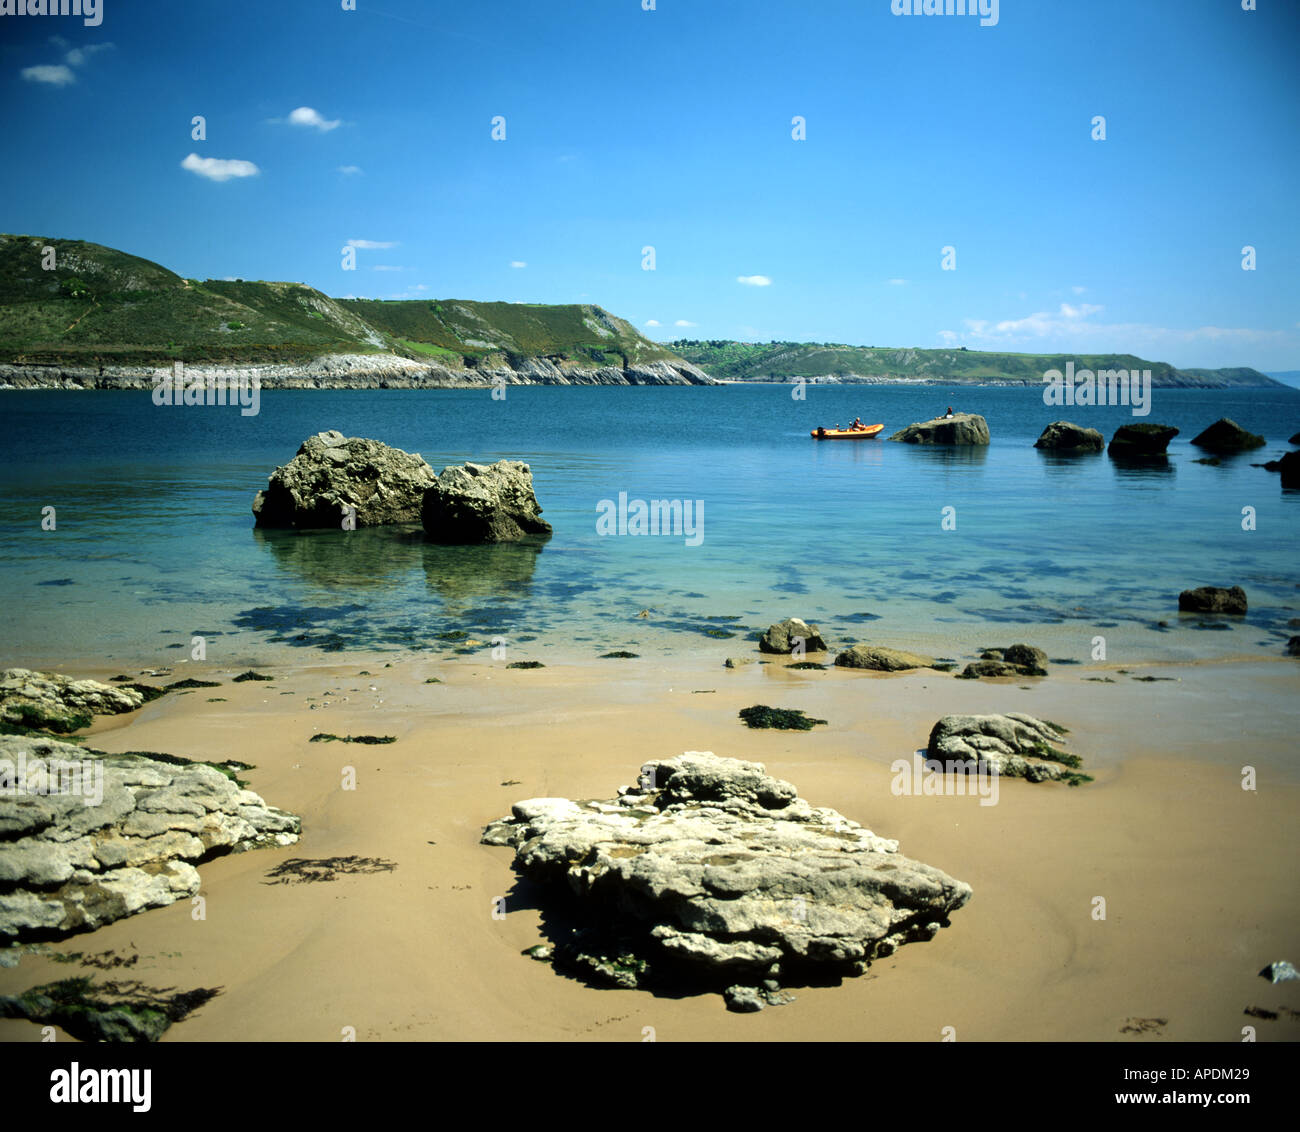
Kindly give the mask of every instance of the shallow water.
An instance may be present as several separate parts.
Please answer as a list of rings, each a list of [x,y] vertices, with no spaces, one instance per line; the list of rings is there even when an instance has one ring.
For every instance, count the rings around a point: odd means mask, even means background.
[[[1300,609],[1297,562],[1300,498],[1255,464],[1277,456],[1300,425],[1300,392],[1154,390],[1151,415],[1135,419],[1126,408],[1048,408],[1037,388],[807,387],[807,401],[793,400],[789,385],[712,388],[511,388],[504,403],[483,391],[262,391],[259,415],[244,418],[237,408],[154,407],[148,392],[4,392],[0,539],[4,663],[53,664],[70,659],[162,666],[188,657],[192,634],[205,635],[209,663],[304,662],[353,648],[452,652],[467,646],[439,634],[503,640],[512,658],[583,656],[620,648],[655,656],[749,651],[754,632],[788,614],[818,621],[834,644],[863,640],[960,657],[977,648],[1025,639],[1064,661],[1090,662],[1095,637],[1104,636],[1109,661],[1189,660],[1247,653],[1278,654]],[[541,543],[471,549],[429,546],[417,530],[293,533],[256,531],[249,508],[254,494],[307,436],[330,427],[420,452],[434,465],[515,457],[529,462],[554,538]],[[1121,422],[1156,421],[1181,428],[1165,465],[1125,467],[1102,455],[1058,459],[1031,448],[1045,423],[1063,416],[1110,435]],[[813,443],[808,429],[862,418],[894,430],[950,405],[986,416],[994,439],[988,450],[927,449],[885,441]],[[622,492],[630,498],[703,501],[702,538],[597,535],[598,505]],[[1176,594],[1191,585],[1236,583],[1246,588],[1252,609],[1245,619],[1179,616]],[[1221,415],[1269,438],[1268,446],[1210,467],[1189,439]],[[40,529],[46,506],[56,507],[57,530]],[[1242,508],[1254,507],[1256,530],[1242,530]],[[940,527],[946,507],[955,508],[956,530]]]

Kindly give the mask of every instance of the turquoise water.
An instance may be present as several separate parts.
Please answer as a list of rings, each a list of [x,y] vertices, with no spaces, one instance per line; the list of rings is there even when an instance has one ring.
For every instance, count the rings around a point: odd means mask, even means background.
[[[614,648],[655,656],[748,652],[753,632],[788,614],[818,621],[835,644],[863,640],[961,657],[982,646],[1028,640],[1060,658],[1089,662],[1093,636],[1106,636],[1109,659],[1188,659],[1278,651],[1300,609],[1300,493],[1281,491],[1277,475],[1249,465],[1277,456],[1300,425],[1300,391],[1154,391],[1151,416],[1134,419],[1125,408],[1052,409],[1035,388],[807,387],[807,401],[794,400],[788,385],[668,388],[511,388],[504,403],[481,391],[262,391],[259,416],[243,417],[235,407],[154,407],[148,392],[5,392],[0,487],[0,625],[5,663],[115,662],[161,666],[187,657],[191,634],[207,637],[209,663],[312,661],[357,648],[456,654],[447,633],[504,638],[514,658],[592,657]],[[553,536],[548,542],[486,548],[436,548],[411,530],[268,534],[252,528],[251,497],[308,435],[330,427],[420,452],[432,465],[513,458],[529,461]],[[1044,424],[1063,415],[1110,436],[1117,424],[1145,419],[1179,426],[1167,466],[1125,468],[1102,456],[1053,458],[1031,448]],[[987,451],[926,449],[883,441],[813,443],[808,429],[863,418],[896,429],[951,405],[985,415],[994,439]],[[622,493],[637,498],[703,501],[702,539],[597,535],[598,506]],[[1238,583],[1248,591],[1252,612],[1231,624],[1177,614],[1177,591],[1195,585]],[[1269,439],[1268,447],[1206,467],[1190,437],[1225,414]],[[1242,507],[1255,507],[1256,530],[1242,530]],[[56,508],[57,530],[40,529],[46,506]],[[955,508],[956,530],[941,529],[945,507]]]

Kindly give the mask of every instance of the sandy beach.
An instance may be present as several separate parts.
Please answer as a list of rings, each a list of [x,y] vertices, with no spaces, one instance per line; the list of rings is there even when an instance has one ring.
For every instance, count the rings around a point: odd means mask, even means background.
[[[962,681],[945,674],[786,670],[783,660],[726,670],[720,653],[673,663],[609,660],[520,671],[474,659],[352,658],[327,668],[267,669],[274,682],[231,684],[236,669],[195,671],[223,687],[169,695],[129,715],[96,719],[89,745],[108,751],[154,751],[251,763],[250,788],[303,819],[299,844],[218,858],[200,866],[205,919],[184,900],[48,946],[57,956],[118,957],[134,965],[109,971],[31,953],[0,973],[0,994],[79,974],[136,977],[156,987],[221,988],[214,1000],[166,1034],[164,1041],[340,1041],[352,1027],[357,1040],[941,1040],[950,1026],[957,1040],[1238,1041],[1249,1024],[1262,1042],[1300,1038],[1300,982],[1271,985],[1256,974],[1268,961],[1296,958],[1300,927],[1294,865],[1300,845],[1300,773],[1292,761],[1299,675],[1293,661],[1257,660],[1117,670],[1118,665],[1057,669],[1045,680]],[[830,806],[973,887],[974,897],[931,942],[910,944],[839,987],[793,988],[797,1001],[753,1015],[729,1014],[718,994],[678,998],[588,987],[520,954],[542,940],[533,890],[511,872],[511,850],[479,844],[482,827],[525,797],[610,798],[646,761],[691,750],[759,761],[815,805]],[[924,746],[932,724],[945,713],[1021,711],[1063,723],[1093,782],[1077,787],[1003,779],[996,806],[969,796],[895,796],[890,763]],[[315,883],[273,884],[267,873],[293,858],[372,858],[379,869]],[[830,722],[807,733],[748,730],[736,713],[755,702],[800,709]],[[308,742],[316,731],[397,736],[384,747]],[[0,1041],[31,1041],[40,1030],[28,1022],[0,1021]],[[68,674],[107,679],[113,672],[89,665]],[[1244,765],[1256,767],[1257,790],[1241,789]],[[1280,1013],[1275,1021],[1245,1016],[1249,1006]],[[355,768],[356,790],[342,789],[345,767]],[[495,898],[506,897],[506,917],[492,917]],[[1105,920],[1094,919],[1094,898],[1105,898]]]

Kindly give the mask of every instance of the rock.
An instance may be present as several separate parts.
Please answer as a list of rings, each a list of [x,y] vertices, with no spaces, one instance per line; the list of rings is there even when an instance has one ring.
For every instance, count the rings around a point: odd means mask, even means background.
[[[835,660],[836,666],[883,671],[901,671],[934,666],[935,658],[900,650],[863,644],[857,644],[838,654]]]
[[[1300,432],[1298,432],[1291,437],[1290,436],[1288,443],[1295,445],[1300,445]]]
[[[781,622],[771,625],[759,640],[760,652],[775,654],[791,654],[795,649],[798,642],[802,640],[804,652],[825,652],[828,647],[817,626],[811,626],[799,618],[787,618]]]
[[[1300,656],[1300,635],[1290,637],[1287,644],[1287,655],[1292,656]]]
[[[1281,475],[1281,485],[1285,488],[1295,488],[1300,487],[1300,451],[1286,452],[1278,461],[1270,461],[1263,465],[1268,471],[1278,471]]]
[[[1048,674],[1045,668],[1038,664],[1021,664],[994,658],[986,658],[967,664],[957,678],[970,679],[1027,676],[1041,677]],[[1032,650],[1037,653],[1042,650]]]
[[[421,517],[426,533],[432,541],[450,545],[509,542],[534,534],[550,535],[552,526],[540,517],[542,510],[535,495],[530,466],[521,462],[501,460],[491,466],[472,463],[444,468],[424,495]]]
[[[892,435],[889,439],[906,443],[969,446],[988,445],[991,441],[986,419],[978,414],[959,413],[949,418],[935,418],[927,421],[914,423]]]
[[[1047,654],[1039,648],[1022,644],[1016,644],[1005,650],[1003,658],[1007,662],[1023,667],[1045,670],[1047,662]],[[1046,673],[1035,672],[1034,675]]]
[[[0,906],[0,939],[90,930],[150,907],[166,905],[197,893],[200,881],[193,864],[223,853],[297,841],[300,819],[272,807],[217,768],[203,763],[97,752],[55,741],[16,736],[0,736]]]
[[[734,669],[754,663],[753,657],[727,657],[724,663],[724,667]]]
[[[1235,585],[1229,588],[1206,586],[1180,592],[1178,602],[1179,610],[1183,612],[1247,614],[1247,597],[1241,587]]]
[[[352,507],[357,527],[419,522],[423,494],[436,480],[433,470],[421,457],[370,439],[345,437],[333,429],[308,438],[290,462],[271,473],[267,488],[256,495],[252,508],[259,528],[339,528]]]
[[[1230,419],[1225,417],[1212,424],[1191,440],[1191,444],[1216,452],[1225,452],[1251,449],[1264,446],[1266,442],[1264,437],[1247,431]]]
[[[931,938],[971,896],[971,888],[941,871],[898,854],[898,842],[884,839],[830,809],[811,807],[789,783],[769,776],[761,764],[695,752],[645,765],[637,789],[605,802],[534,799],[515,804],[512,815],[487,826],[483,843],[514,847],[514,869],[542,888],[543,921],[553,941],[556,968],[607,985],[723,992],[731,1009],[750,1010],[784,1000],[779,987],[854,975],[907,941]]]
[[[94,714],[118,714],[135,710],[145,702],[143,693],[131,687],[117,687],[92,680],[78,680],[59,674],[12,668],[0,673],[0,721],[64,734],[88,726]]]
[[[1062,420],[1049,423],[1033,446],[1039,449],[1070,453],[1089,452],[1101,452],[1105,445],[1104,436],[1097,430],[1076,425],[1071,422]]]
[[[177,994],[173,988],[150,988],[136,980],[96,983],[91,978],[79,977],[34,987],[17,996],[0,996],[0,1018],[20,1018],[42,1025],[57,1025],[80,1042],[156,1042],[173,1023],[181,1021],[219,993],[219,988],[198,988]]]
[[[1109,454],[1122,457],[1128,456],[1141,457],[1166,454],[1168,443],[1180,432],[1176,427],[1144,423],[1119,426],[1110,442],[1108,449]]]
[[[973,760],[987,763],[990,770],[1004,776],[1024,778],[1032,782],[1048,780],[1064,780],[1072,784],[1091,779],[1075,772],[1082,762],[1079,758],[1060,749],[1064,727],[1020,713],[1008,713],[1004,715],[952,715],[943,717],[932,727],[926,753],[931,760],[969,762]]]
[[[1260,971],[1260,976],[1269,979],[1270,982],[1275,984],[1286,981],[1300,980],[1300,974],[1292,963],[1286,961],[1275,961]]]

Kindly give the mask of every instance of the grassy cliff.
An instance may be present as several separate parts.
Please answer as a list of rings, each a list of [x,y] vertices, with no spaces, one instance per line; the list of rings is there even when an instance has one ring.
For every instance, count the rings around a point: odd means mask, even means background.
[[[753,343],[719,340],[679,340],[668,344],[681,356],[720,380],[787,382],[796,377],[850,381],[923,381],[937,383],[1014,383],[1041,384],[1044,371],[1055,369],[1063,371],[1069,361],[1078,369],[1151,369],[1153,385],[1197,387],[1265,386],[1278,384],[1257,370],[1243,368],[1212,370],[1199,369],[1179,370],[1167,363],[1147,361],[1127,354],[1085,355],[1042,355],[973,351],[962,348],[924,349],[785,342]]]
[[[460,300],[414,301],[337,300],[301,283],[186,279],[151,261],[88,242],[0,234],[0,364],[136,365],[181,360],[188,362],[302,362],[327,354],[390,353],[457,366],[498,358],[512,362],[535,357],[563,359],[582,366],[624,366],[657,361],[681,361],[672,351],[641,336],[631,325],[596,306],[487,303]],[[54,248],[54,269],[44,270],[46,247]]]

